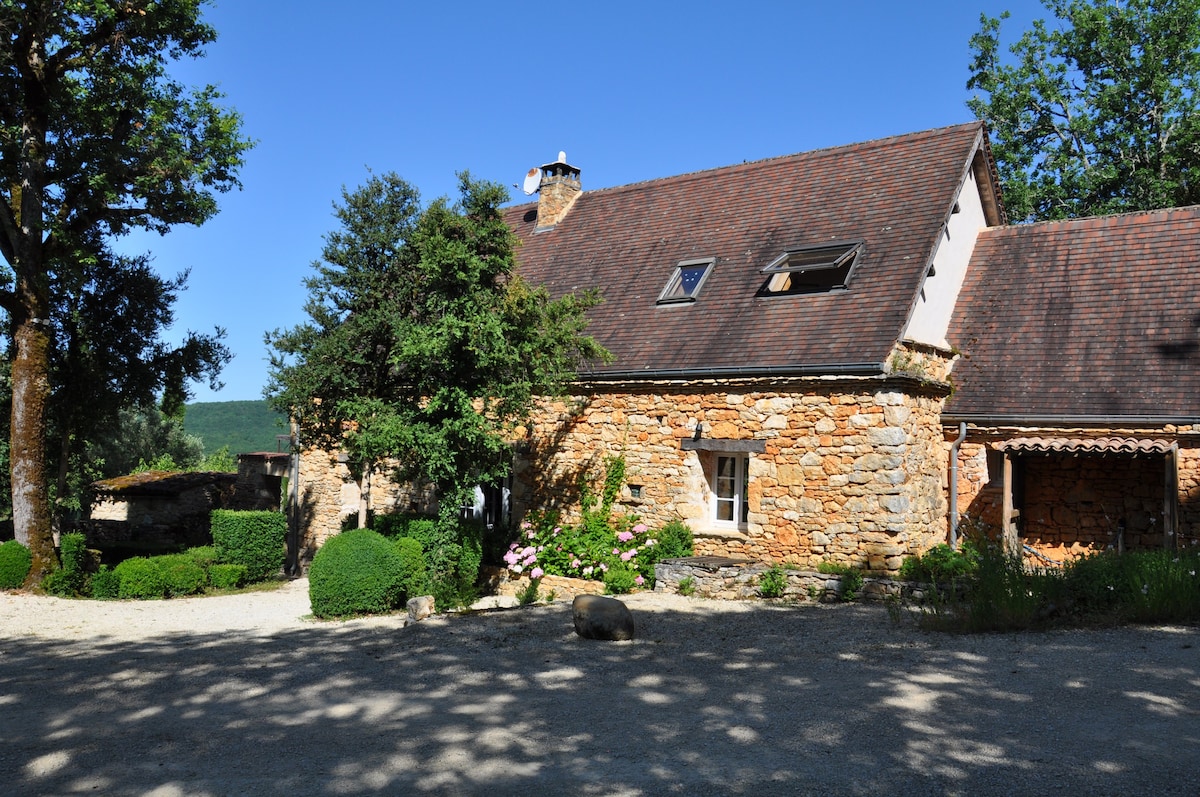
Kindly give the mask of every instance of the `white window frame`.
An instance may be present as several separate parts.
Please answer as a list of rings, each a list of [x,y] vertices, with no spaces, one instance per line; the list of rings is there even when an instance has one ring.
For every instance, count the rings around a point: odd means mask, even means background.
[[[745,529],[747,525],[748,508],[746,495],[748,487],[749,454],[743,453],[733,453],[717,452],[714,457],[712,474],[709,485],[711,498],[710,503],[710,521],[713,527],[719,529]],[[735,468],[732,476],[722,476],[722,465],[725,460],[731,460]],[[732,519],[722,519],[722,508],[729,508]]]

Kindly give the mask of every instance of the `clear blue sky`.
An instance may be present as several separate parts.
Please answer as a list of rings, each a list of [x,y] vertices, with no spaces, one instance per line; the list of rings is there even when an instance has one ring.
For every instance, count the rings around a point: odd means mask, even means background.
[[[780,2],[674,2],[536,3],[273,0],[219,0],[204,16],[220,33],[204,59],[179,64],[172,73],[187,85],[217,84],[244,118],[246,134],[258,142],[241,175],[244,190],[221,196],[221,213],[201,228],[179,227],[166,236],[140,235],[120,244],[128,252],[151,251],[157,269],[168,276],[190,267],[189,287],[176,302],[176,326],[165,338],[176,342],[184,331],[225,327],[235,359],[225,370],[223,391],[196,385],[195,402],[261,399],[267,367],[263,333],[303,322],[304,280],[334,224],[332,205],[343,186],[354,188],[374,172],[394,171],[420,189],[425,200],[455,193],[458,170],[508,185],[520,183],[527,169],[555,159],[561,149],[580,170],[584,191],[967,121],[968,39],[978,28],[980,13],[1013,12],[1005,27],[1009,42],[1035,18],[1049,16],[1036,0],[846,0],[836,3]]]

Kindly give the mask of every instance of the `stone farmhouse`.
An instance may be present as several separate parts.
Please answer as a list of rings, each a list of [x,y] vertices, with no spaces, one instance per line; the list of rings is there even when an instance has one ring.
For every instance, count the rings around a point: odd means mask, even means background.
[[[483,491],[481,512],[518,519],[535,510],[579,511],[579,481],[600,480],[606,456],[624,457],[627,477],[617,506],[654,526],[681,517],[695,530],[697,554],[811,565],[826,559],[889,573],[907,556],[949,539],[967,516],[995,524],[1011,543],[1052,559],[1098,544],[1161,545],[1195,538],[1200,528],[1200,375],[1199,276],[1190,268],[1200,250],[1200,210],[1190,209],[1048,224],[1008,226],[984,127],[971,123],[606,189],[583,191],[581,169],[561,159],[542,166],[537,202],[508,208],[522,275],[556,295],[597,286],[606,300],[590,312],[590,331],[616,358],[582,373],[568,398],[543,402],[523,438],[515,440],[512,484]],[[310,553],[358,507],[357,485],[332,452],[308,451],[299,465],[305,505],[304,548]],[[385,483],[370,497],[377,511],[424,509],[419,494]]]

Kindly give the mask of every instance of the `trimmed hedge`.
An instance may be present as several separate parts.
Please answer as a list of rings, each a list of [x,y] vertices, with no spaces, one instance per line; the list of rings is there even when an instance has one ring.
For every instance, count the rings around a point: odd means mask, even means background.
[[[28,548],[16,540],[9,540],[0,545],[0,589],[16,589],[21,587],[27,577],[32,566],[32,556]]]
[[[234,589],[241,586],[245,583],[246,569],[242,564],[214,564],[209,567],[208,573],[211,586],[218,589]]]
[[[106,565],[101,564],[96,573],[92,576],[90,585],[92,599],[114,599],[119,597],[120,587],[120,576]]]
[[[410,537],[400,537],[395,540],[395,545],[401,559],[402,569],[402,578],[405,590],[405,594],[408,598],[428,594],[430,589],[426,563],[420,542]]]
[[[148,558],[142,557],[134,557],[123,561],[117,565],[114,571],[119,580],[118,598],[127,599],[158,599],[166,597],[167,587],[163,577],[163,570]]]
[[[283,566],[286,555],[285,543],[287,528],[286,518],[282,513],[267,511],[249,511],[215,510],[211,513],[211,528],[217,556],[222,563],[241,564],[246,568],[246,578],[248,582],[263,581],[276,575]]]
[[[186,553],[163,555],[150,558],[151,562],[160,569],[164,586],[168,597],[195,595],[203,591],[207,581],[207,575],[205,569]]]
[[[309,593],[313,614],[321,618],[337,618],[392,611],[405,600],[405,577],[410,568],[406,568],[404,558],[395,544],[370,529],[357,529],[340,533],[326,541],[315,555],[309,570]]]
[[[77,532],[71,532],[62,535],[60,542],[59,555],[61,567],[47,575],[42,582],[42,589],[51,594],[70,597],[89,593],[89,553],[86,547],[86,539],[84,534]]]

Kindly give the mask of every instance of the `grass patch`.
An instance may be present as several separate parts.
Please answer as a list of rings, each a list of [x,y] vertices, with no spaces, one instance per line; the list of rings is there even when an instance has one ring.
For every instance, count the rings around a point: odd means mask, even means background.
[[[1200,550],[1152,550],[1118,553],[1109,551],[1072,559],[1059,568],[1027,566],[1022,558],[993,543],[980,543],[969,553],[970,567],[963,571],[955,564],[948,577],[928,579],[932,586],[914,606],[919,624],[926,628],[962,632],[985,632],[1034,630],[1061,627],[1092,627],[1142,623],[1192,623],[1200,621]],[[938,561],[943,561],[947,554],[940,552]]]

